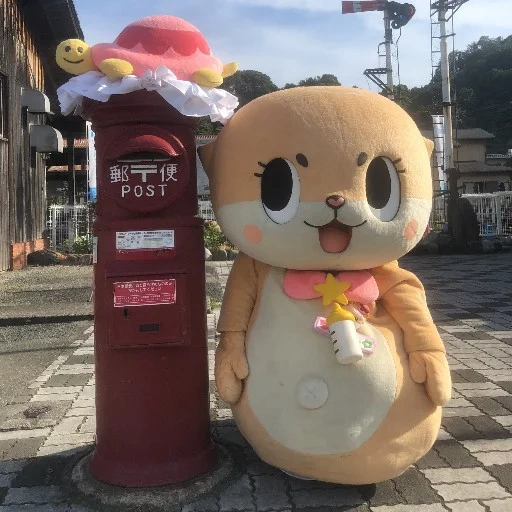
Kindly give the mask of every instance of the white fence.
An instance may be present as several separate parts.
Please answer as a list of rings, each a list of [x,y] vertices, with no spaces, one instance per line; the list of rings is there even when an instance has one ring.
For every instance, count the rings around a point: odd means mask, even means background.
[[[470,201],[476,213],[480,227],[480,235],[498,235],[503,236],[512,235],[512,192],[495,192],[497,193],[475,194],[465,194],[461,196]]]
[[[90,211],[88,205],[77,205],[73,206],[67,205],[53,205],[48,208],[47,221],[47,228],[51,246],[54,249],[63,248],[64,242],[68,240],[72,242],[79,236],[86,236],[90,234]]]
[[[498,192],[491,194],[466,194],[461,196],[470,201],[476,213],[480,227],[480,235],[512,236],[512,192]],[[79,236],[85,236],[90,235],[90,211],[87,205],[65,206],[55,205],[48,208],[47,226],[51,245],[54,249],[62,247],[66,240],[74,240]],[[430,223],[431,229],[440,229],[445,222],[444,197],[434,198],[433,208]],[[200,199],[198,203],[199,209],[199,214],[205,221],[215,221],[215,215],[210,201]]]

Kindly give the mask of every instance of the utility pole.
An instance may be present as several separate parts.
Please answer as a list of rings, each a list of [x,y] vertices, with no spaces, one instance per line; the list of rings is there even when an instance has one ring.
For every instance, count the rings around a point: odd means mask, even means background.
[[[440,52],[440,66],[442,93],[442,101],[444,124],[444,174],[446,178],[448,193],[448,203],[447,214],[448,230],[452,235],[457,247],[465,247],[466,241],[463,226],[464,222],[459,207],[458,179],[461,175],[454,162],[452,105],[451,91],[448,38],[454,37],[454,33],[448,33],[446,24],[450,21],[455,13],[467,0],[439,0],[431,3],[431,16],[437,15],[439,28]]]
[[[390,100],[394,101],[394,95],[393,72],[392,63],[391,46],[393,42],[393,37],[391,25],[391,20],[389,11],[386,9],[384,9],[384,15],[385,51],[386,66],[387,82],[386,84],[387,88],[387,95]]]
[[[406,25],[414,15],[416,11],[412,4],[386,0],[348,1],[343,0],[342,3],[342,14],[367,12],[370,11],[383,11],[384,15],[384,42],[379,45],[379,51],[381,45],[385,45],[385,68],[380,67],[365,70],[364,75],[379,87],[386,95],[389,99],[394,100],[394,89],[392,59],[393,29],[398,29]],[[386,83],[379,77],[386,74]],[[379,52],[379,57],[383,56]]]

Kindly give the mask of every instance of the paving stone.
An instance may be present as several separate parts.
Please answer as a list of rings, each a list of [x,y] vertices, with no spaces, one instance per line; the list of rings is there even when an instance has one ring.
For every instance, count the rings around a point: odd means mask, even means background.
[[[220,509],[216,499],[212,497],[191,503],[186,505],[182,508],[181,512],[216,512]]]
[[[0,512],[71,512],[75,512],[75,509],[71,508],[66,504],[57,504],[45,505],[37,504],[32,504],[28,505],[14,505],[0,506]],[[83,509],[79,512],[93,512],[89,509]]]
[[[465,418],[455,417],[444,417],[442,421],[443,427],[454,437],[459,440],[481,439],[481,433],[476,430]]]
[[[7,460],[4,461],[0,460],[0,474],[9,474],[16,473],[20,472],[27,463],[27,461],[23,461]]]
[[[91,378],[91,374],[79,374],[77,375],[67,375],[68,379],[66,385],[73,386],[82,386],[87,385]]]
[[[360,493],[354,487],[339,487],[334,489],[319,489],[290,491],[290,495],[294,506],[298,508],[315,507],[337,507],[359,505],[363,505],[363,500]]]
[[[460,483],[489,482],[494,480],[493,477],[482,468],[461,468],[457,469],[449,468],[436,469],[424,470],[423,472],[426,477],[432,484],[449,483]]]
[[[13,487],[20,487],[55,486],[59,485],[64,474],[65,469],[65,465],[60,457],[50,457],[38,458],[31,459],[20,473],[16,477],[13,482]]]
[[[502,425],[506,427],[512,427],[512,415],[507,415],[505,416],[495,416],[493,419]]]
[[[495,400],[499,402],[502,406],[512,413],[512,396],[499,396],[501,397],[496,397]]]
[[[430,483],[420,471],[415,468],[410,468],[398,478],[394,479],[395,486],[399,494],[404,498],[406,503],[413,504],[428,504],[442,501],[430,485]]]
[[[495,452],[482,452],[474,454],[475,458],[482,464],[486,466],[499,465],[512,464],[512,452],[509,451],[505,452],[497,451]]]
[[[220,511],[223,512],[235,511],[256,510],[255,506],[252,500],[251,491],[251,483],[247,475],[243,475],[240,479],[220,494],[219,499]]]
[[[496,382],[496,384],[511,394],[512,394],[512,381],[504,381],[500,382]]]
[[[11,485],[17,474],[13,473],[11,474],[0,474],[0,488],[7,488],[13,486]]]
[[[440,457],[438,453],[434,450],[430,450],[425,456],[416,463],[416,467],[421,470],[422,469],[432,468],[449,467],[446,461]]]
[[[364,491],[360,491],[364,500],[370,501],[369,502],[372,508],[380,505],[393,505],[403,503],[405,503],[405,500],[396,489],[395,481],[389,480],[376,484],[372,490],[375,492],[366,494]]]
[[[465,419],[469,423],[477,430],[481,433],[481,437],[485,439],[498,439],[510,437],[510,432],[499,423],[492,418],[488,416],[478,416]]]
[[[10,449],[6,451],[3,455],[4,459],[11,459],[15,460],[22,459],[27,459],[35,456],[37,453],[45,438],[40,437],[36,438],[25,439],[17,441],[12,445]]]
[[[284,479],[276,476],[257,476],[253,477],[255,487],[255,491],[254,494],[256,502],[257,511],[271,511],[282,508],[290,507],[291,505],[290,501],[286,493],[286,487]]]
[[[24,430],[14,430],[3,432],[0,431],[0,440],[22,439],[26,439],[39,437],[43,437],[47,436],[50,432],[49,427],[44,429]]]
[[[464,446],[472,453],[477,452],[504,451],[512,451],[512,439],[509,435],[509,439],[485,440],[485,439],[473,441],[469,441],[463,442]]]
[[[480,466],[479,462],[474,458],[466,448],[453,439],[448,441],[441,441],[436,443],[434,448],[439,455],[449,464],[449,466],[454,468],[473,467]]]
[[[420,505],[416,504],[412,505],[399,505],[389,506],[371,507],[371,512],[446,512],[446,508],[445,508],[439,503],[434,503],[436,504]]]
[[[506,415],[509,411],[506,409],[498,402],[492,398],[486,397],[473,397],[468,399],[479,409],[486,414],[493,416]]]
[[[486,468],[489,473],[493,475],[502,486],[512,493],[512,462],[511,464],[497,465],[489,466]]]
[[[62,503],[64,499],[62,491],[55,486],[43,487],[30,487],[10,488],[4,500],[4,505],[17,504],[28,504],[32,503],[37,504]]]
[[[45,446],[56,445],[64,445],[75,444],[73,445],[92,443],[94,440],[94,435],[91,433],[74,433],[70,434],[65,434],[61,435],[57,434],[53,434],[48,437],[45,442]]]
[[[471,500],[469,501],[465,501],[449,503],[446,506],[453,512],[486,512],[486,508],[475,500]]]
[[[512,509],[512,498],[508,498],[503,500],[496,500],[484,501],[483,504],[487,506],[490,512],[510,512]]]
[[[434,486],[439,494],[442,496],[445,501],[467,500],[474,499],[481,500],[495,498],[505,498],[511,496],[496,482],[487,482],[485,483],[465,483],[443,484],[438,484]]]

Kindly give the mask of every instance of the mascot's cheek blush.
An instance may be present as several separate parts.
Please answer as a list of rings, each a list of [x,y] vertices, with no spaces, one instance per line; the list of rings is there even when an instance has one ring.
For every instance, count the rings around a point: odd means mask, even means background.
[[[418,228],[418,222],[414,219],[409,222],[404,230],[404,237],[409,241],[415,238],[417,234]]]
[[[243,230],[244,236],[249,243],[256,245],[260,243],[262,239],[262,234],[261,230],[257,226],[253,224],[250,224],[245,226]]]

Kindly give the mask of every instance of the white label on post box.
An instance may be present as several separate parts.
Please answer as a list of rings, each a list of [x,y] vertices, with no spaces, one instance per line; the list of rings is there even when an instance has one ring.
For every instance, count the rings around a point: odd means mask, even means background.
[[[174,236],[174,230],[158,230],[154,231],[138,231],[116,232],[116,249],[124,251],[135,251],[157,249],[172,249],[175,247]]]
[[[114,282],[114,307],[135,306],[142,306],[166,304],[172,304],[176,303],[176,280],[172,279],[164,280],[152,280],[140,281]]]

